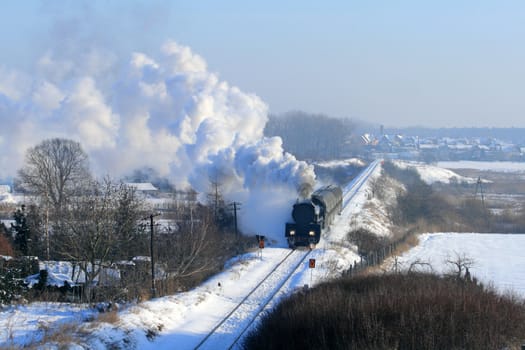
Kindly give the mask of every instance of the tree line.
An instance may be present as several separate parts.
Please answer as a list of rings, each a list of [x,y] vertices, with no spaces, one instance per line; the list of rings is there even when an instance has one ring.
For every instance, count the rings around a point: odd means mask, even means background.
[[[342,119],[330,117],[322,114],[311,114],[299,111],[294,111],[279,115],[270,115],[264,131],[265,136],[280,136],[283,141],[283,148],[288,152],[292,153],[299,159],[321,160],[341,158],[356,148],[356,144],[353,141],[353,134],[356,127],[354,123],[348,119]]]

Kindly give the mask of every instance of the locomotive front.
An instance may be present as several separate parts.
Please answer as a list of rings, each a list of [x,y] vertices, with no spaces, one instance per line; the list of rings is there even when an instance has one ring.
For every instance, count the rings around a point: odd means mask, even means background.
[[[285,230],[285,236],[291,249],[297,246],[310,246],[312,249],[320,240],[321,230],[330,225],[335,217],[342,209],[342,189],[336,186],[326,186],[314,192],[309,200],[305,200],[297,203],[293,206],[292,216],[294,223],[286,223]]]
[[[310,200],[307,200],[294,204],[292,214],[292,218],[294,219],[294,223],[286,223],[285,232],[285,236],[287,239],[289,246],[292,248],[296,246],[309,246],[317,244],[320,240],[321,228],[319,221],[320,208]]]

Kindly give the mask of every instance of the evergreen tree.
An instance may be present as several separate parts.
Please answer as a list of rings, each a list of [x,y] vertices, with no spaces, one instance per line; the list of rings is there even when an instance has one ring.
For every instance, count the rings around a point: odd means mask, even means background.
[[[22,205],[20,209],[17,209],[13,215],[15,223],[10,225],[15,232],[15,238],[14,240],[15,246],[20,252],[24,256],[28,255],[28,242],[30,238],[30,230],[27,221],[25,210],[25,205]]]
[[[26,289],[26,286],[23,282],[18,276],[19,275],[19,271],[13,268],[4,268],[0,273],[0,305],[5,305],[10,304],[11,301],[22,294],[23,294]]]

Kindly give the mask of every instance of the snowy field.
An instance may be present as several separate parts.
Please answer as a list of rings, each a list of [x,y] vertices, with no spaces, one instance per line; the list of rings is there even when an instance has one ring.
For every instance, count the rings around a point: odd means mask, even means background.
[[[487,284],[493,284],[496,289],[502,293],[509,291],[514,292],[520,296],[525,298],[525,255],[523,251],[525,244],[525,234],[489,234],[467,233],[437,233],[433,234],[424,234],[419,237],[419,245],[402,255],[399,260],[402,267],[408,268],[412,262],[418,261],[430,264],[435,272],[446,273],[454,271],[453,266],[446,261],[455,260],[458,256],[474,260],[472,266],[469,270],[472,276]]]
[[[525,172],[525,162],[494,162],[472,161],[445,161],[436,163],[438,167],[450,169],[472,169],[489,171],[508,172]]]
[[[452,265],[445,262],[459,256],[471,258],[474,262],[470,271],[472,275],[486,283],[492,283],[497,290],[503,292],[511,290],[525,298],[525,270],[521,267],[525,266],[525,254],[522,253],[525,246],[525,234],[488,234],[466,233],[459,234],[454,233],[421,234],[419,245],[410,250],[400,257],[400,262],[406,269],[413,262],[417,260],[429,263],[436,272],[447,273],[453,269]],[[457,176],[458,180],[470,182],[475,179],[462,177],[454,173],[452,169],[474,169],[486,171],[509,172],[518,173],[525,172],[525,163],[517,162],[493,162],[456,161],[452,162],[439,162],[437,167],[419,163],[410,165],[415,166],[424,181],[428,183],[438,182],[449,183],[452,176]]]

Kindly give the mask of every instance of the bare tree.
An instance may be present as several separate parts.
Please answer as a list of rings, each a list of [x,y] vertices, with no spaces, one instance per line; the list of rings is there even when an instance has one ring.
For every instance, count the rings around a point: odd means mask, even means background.
[[[85,276],[85,297],[90,300],[92,289],[103,268],[111,266],[115,259],[122,258],[124,254],[128,254],[129,242],[133,240],[138,229],[138,223],[144,212],[139,198],[134,194],[135,190],[122,184],[116,185],[106,178],[103,182],[93,182],[89,193],[71,198],[64,220],[64,230],[59,233],[56,241],[61,243],[57,246],[57,250],[63,258],[76,262]]]
[[[52,205],[56,213],[60,212],[69,197],[85,183],[90,177],[87,154],[82,149],[80,143],[67,139],[55,138],[45,140],[36,146],[29,149],[26,153],[25,166],[18,173],[20,179],[23,187],[41,197]]]
[[[169,262],[171,266],[170,270],[175,277],[186,277],[212,268],[214,263],[213,256],[208,256],[209,252],[217,242],[214,233],[216,234],[216,230],[208,213],[199,212],[195,206],[188,206],[182,214],[182,220],[180,220],[180,230],[176,236],[175,244],[172,248],[172,256]]]
[[[453,266],[455,276],[458,278],[461,278],[463,273],[464,272],[469,275],[470,275],[469,268],[471,268],[475,263],[474,259],[468,257],[464,254],[460,254],[456,251],[454,257],[448,258],[447,257],[446,263],[447,263]]]
[[[176,230],[170,232],[159,230],[156,239],[158,262],[165,266],[167,273],[165,283],[170,284],[178,290],[190,287],[207,276],[213,271],[221,267],[223,263],[223,258],[229,254],[225,248],[225,234],[220,234],[213,218],[213,209],[189,203],[178,208],[176,220]],[[233,236],[229,239],[234,240]]]
[[[428,262],[421,259],[416,259],[410,263],[410,265],[408,269],[408,273],[410,273],[415,272],[421,269],[425,269],[432,273],[434,271],[432,265]]]
[[[221,187],[221,183],[217,179],[216,174],[214,179],[210,177],[210,190],[207,195],[207,203],[209,207],[213,209],[213,218],[216,224],[220,229],[225,230],[231,228],[233,224],[233,216],[231,210],[227,205],[224,199]]]

